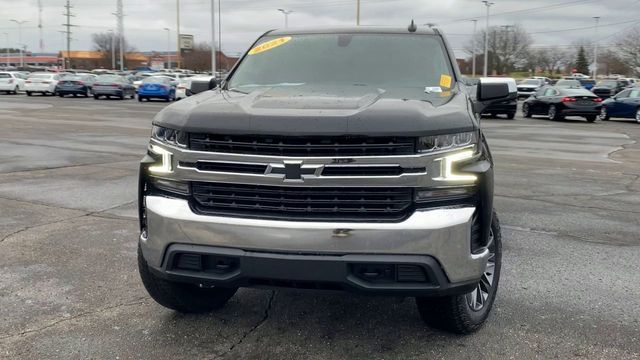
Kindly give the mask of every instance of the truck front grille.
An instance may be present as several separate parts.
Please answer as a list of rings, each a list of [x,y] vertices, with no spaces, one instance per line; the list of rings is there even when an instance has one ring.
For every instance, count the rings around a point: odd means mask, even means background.
[[[293,136],[249,135],[229,135],[194,133],[189,133],[189,149],[198,151],[278,156],[305,157],[315,156],[319,157],[350,156],[368,156],[409,155],[416,153],[416,139],[412,137],[399,137],[389,136],[379,137],[357,136]]]
[[[291,187],[194,182],[192,186],[192,206],[196,212],[207,215],[230,216],[297,221],[385,221],[390,222],[404,220],[413,209],[413,190],[409,188],[371,188],[361,187],[357,188]]]

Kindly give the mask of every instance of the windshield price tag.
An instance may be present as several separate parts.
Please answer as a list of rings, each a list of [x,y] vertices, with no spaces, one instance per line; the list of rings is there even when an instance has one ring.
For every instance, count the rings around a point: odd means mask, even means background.
[[[440,86],[444,88],[451,88],[452,78],[452,77],[448,75],[442,74],[440,78]]]
[[[249,55],[253,55],[270,50],[274,48],[282,45],[288,42],[292,39],[290,36],[286,36],[288,37],[282,37],[272,40],[266,42],[256,46],[249,51],[248,53]]]

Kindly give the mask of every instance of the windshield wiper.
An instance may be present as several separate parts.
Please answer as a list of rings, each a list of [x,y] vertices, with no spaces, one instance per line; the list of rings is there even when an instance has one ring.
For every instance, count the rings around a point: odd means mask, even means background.
[[[244,94],[248,94],[248,92],[243,91],[239,90],[236,88],[229,88],[226,90],[230,91]]]

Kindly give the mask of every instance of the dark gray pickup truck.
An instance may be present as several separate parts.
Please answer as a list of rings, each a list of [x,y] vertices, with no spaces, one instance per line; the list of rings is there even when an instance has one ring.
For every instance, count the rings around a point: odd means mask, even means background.
[[[493,160],[477,119],[487,105],[516,98],[515,86],[487,79],[472,87],[464,84],[454,57],[443,35],[437,29],[418,29],[413,25],[407,29],[371,28],[316,29],[268,31],[251,46],[227,77],[216,87],[164,108],[155,118],[149,147],[140,167],[139,196],[140,231],[139,248],[139,270],[146,289],[158,303],[180,312],[207,312],[221,307],[242,287],[279,287],[347,291],[375,295],[415,297],[420,314],[428,325],[459,333],[471,333],[485,322],[496,296],[501,266],[501,233],[493,205]]]

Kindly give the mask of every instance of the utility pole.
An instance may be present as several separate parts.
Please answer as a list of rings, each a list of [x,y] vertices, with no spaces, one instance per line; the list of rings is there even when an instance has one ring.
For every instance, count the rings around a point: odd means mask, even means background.
[[[29,21],[24,20],[20,21],[13,19],[9,20],[18,24],[18,28],[19,40],[18,40],[20,59],[20,67],[24,67],[23,47],[21,35],[21,31],[22,25],[23,24]]]
[[[124,19],[123,4],[122,0],[117,0],[117,10],[114,14],[117,18],[118,33],[119,51],[120,70],[123,71],[124,69],[125,48],[124,39]]]
[[[69,0],[67,0],[65,7],[66,11],[62,14],[66,16],[66,23],[61,25],[66,26],[66,42],[67,56],[65,62],[65,68],[67,69],[71,68],[71,56],[70,52],[71,36],[72,32],[71,31],[71,27],[73,26],[70,21],[70,18],[74,16],[71,12],[72,7]]]
[[[216,36],[215,5],[215,0],[211,0],[211,56],[211,67],[212,75],[215,79],[216,63]]]
[[[107,31],[110,33],[111,47],[111,69],[114,70],[116,69],[115,48],[115,34],[114,30],[111,29]]]
[[[221,1],[223,0],[218,0],[218,47],[219,51],[216,53],[217,57],[217,60],[218,68],[222,69],[222,46],[221,35],[222,31],[221,24],[221,12],[222,14],[221,5]]]
[[[482,1],[486,7],[487,14],[486,17],[485,38],[484,41],[484,63],[483,76],[486,77],[488,76],[488,49],[489,29],[490,11],[490,7],[495,4],[495,3],[484,0],[486,1]]]
[[[509,50],[509,34],[511,30],[509,30],[515,26],[511,25],[503,25],[501,26],[504,30],[504,43],[503,50],[505,54],[509,54],[508,48]],[[499,73],[504,73],[508,70],[506,64],[508,59],[508,55],[506,55],[504,61],[501,62],[502,69],[497,69]]]
[[[285,29],[288,28],[288,15],[294,12],[293,10],[289,10],[281,9],[281,8],[277,10],[280,11],[283,15],[284,13],[285,23]]]
[[[38,0],[38,18],[39,38],[39,45],[40,53],[44,53],[43,29],[42,20],[42,13],[43,9],[41,0]]]
[[[176,68],[180,68],[181,62],[181,46],[180,41],[181,43],[180,31],[181,33],[180,26],[180,0],[176,0],[176,23],[177,43],[176,64]]]
[[[473,29],[472,46],[472,77],[475,78],[476,76],[476,41],[477,19],[473,19],[475,20],[470,20],[472,21],[474,25]]]
[[[356,26],[360,26],[360,0],[356,0]]]
[[[170,67],[170,60],[169,56],[170,52],[170,28],[166,27],[163,29],[167,32],[167,36],[166,59],[166,69],[169,69]]]
[[[594,56],[594,65],[593,76],[594,80],[597,80],[598,60],[598,45],[599,41],[598,37],[599,23],[600,18],[601,17],[597,16],[596,17],[592,17],[596,20],[595,31],[595,35]]]
[[[9,35],[7,32],[3,32],[6,42],[6,66],[8,71],[9,65],[10,67],[9,54]]]

